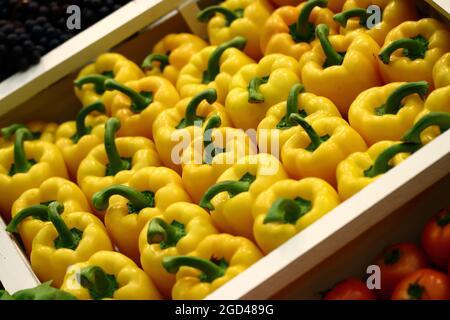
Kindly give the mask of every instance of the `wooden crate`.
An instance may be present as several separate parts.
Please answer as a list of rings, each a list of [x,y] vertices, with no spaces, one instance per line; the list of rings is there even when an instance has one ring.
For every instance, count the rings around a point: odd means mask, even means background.
[[[210,295],[207,299],[218,299],[317,298],[317,294],[345,276],[359,274],[381,248],[394,241],[412,239],[424,222],[436,209],[449,203],[450,165],[450,131],[432,142],[358,194],[346,201],[314,224],[262,259],[231,281]],[[113,48],[139,64],[156,41],[169,32],[189,31],[205,36],[204,26],[197,23],[194,17],[198,9],[195,0],[135,0],[45,56],[41,64],[24,73],[15,75],[0,84],[0,127],[15,122],[25,122],[30,120],[61,121],[72,119],[81,106],[73,93],[73,81],[79,69],[101,53]],[[39,284],[28,262],[13,238],[4,231],[4,225],[0,220],[0,280],[6,289],[12,292]],[[421,7],[448,24],[450,5],[449,1],[416,0]]]

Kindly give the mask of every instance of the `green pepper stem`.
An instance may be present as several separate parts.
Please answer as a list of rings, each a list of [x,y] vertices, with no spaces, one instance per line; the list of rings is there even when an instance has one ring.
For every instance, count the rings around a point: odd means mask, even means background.
[[[413,94],[419,94],[423,98],[425,97],[428,91],[429,87],[427,81],[421,81],[417,82],[411,82],[401,85],[392,92],[389,96],[385,104],[381,107],[376,110],[377,114],[381,115],[388,114],[397,114],[402,107],[402,100],[406,97]]]
[[[422,145],[415,143],[403,142],[405,143],[396,144],[388,148],[381,153],[377,158],[374,163],[372,167],[365,171],[364,173],[366,177],[372,178],[385,173],[393,167],[389,163],[391,159],[395,156],[400,153],[413,153],[418,150]]]
[[[153,101],[153,97],[146,97],[130,88],[130,87],[124,85],[113,79],[107,79],[109,80],[105,81],[104,86],[106,90],[116,90],[128,96],[131,100],[137,110],[143,110],[149,106]]]
[[[106,152],[111,170],[113,175],[115,175],[119,172],[123,170],[127,170],[128,166],[127,161],[122,160],[118,152],[115,140],[115,136],[116,132],[120,129],[120,121],[116,118],[111,118],[107,120],[105,126],[105,130],[104,143]]]
[[[259,88],[262,84],[266,84],[268,82],[269,78],[270,77],[262,77],[264,78],[259,77],[255,77],[250,80],[248,87],[248,102],[254,104],[258,103],[262,103],[266,100],[265,99],[263,95],[259,90]]]
[[[203,91],[198,94],[192,98],[188,105],[186,109],[184,121],[185,122],[185,126],[183,127],[193,126],[196,119],[197,119],[196,112],[198,107],[203,100],[205,100],[210,104],[214,103],[217,99],[217,93],[215,89],[210,88]]]
[[[244,181],[224,181],[216,184],[210,187],[205,193],[200,201],[199,205],[203,208],[206,208],[210,210],[214,210],[214,207],[211,202],[212,198],[218,194],[222,192],[230,192],[234,194],[238,194],[249,190],[251,183]]]
[[[154,53],[149,55],[144,59],[144,60],[141,66],[144,69],[151,69],[153,64],[155,61],[160,63],[159,68],[162,72],[169,64],[169,56],[164,54],[158,54]]]
[[[417,39],[405,38],[394,41],[385,48],[379,55],[380,60],[385,64],[389,64],[391,55],[398,49],[404,49],[408,50],[408,55],[412,57],[423,57],[427,50],[427,44]]]
[[[26,173],[33,166],[27,159],[24,147],[24,140],[33,140],[34,138],[33,134],[29,130],[24,128],[21,128],[16,131],[16,136],[14,144],[14,157],[15,173]]]
[[[215,80],[216,76],[220,73],[220,60],[223,54],[227,49],[232,48],[236,48],[242,50],[245,46],[247,41],[244,37],[238,36],[229,41],[224,43],[220,45],[214,50],[210,56],[208,61],[208,65],[207,69],[204,74],[203,81],[204,84],[207,84]]]
[[[76,132],[74,136],[77,143],[80,138],[89,133],[89,131],[85,123],[86,119],[87,116],[91,113],[95,111],[101,112],[103,113],[105,112],[105,108],[102,102],[98,101],[80,110],[76,117]]]
[[[421,140],[420,136],[423,131],[429,127],[434,125],[439,126],[442,133],[450,128],[450,114],[445,112],[430,112],[417,121],[414,126],[403,135],[402,140],[406,142],[416,143],[420,144]]]
[[[172,273],[178,272],[179,268],[183,266],[191,267],[200,270],[205,276],[206,281],[211,283],[216,279],[222,277],[226,271],[222,268],[210,261],[206,259],[201,258],[192,256],[175,256],[173,257],[164,257],[162,263],[167,272]]]
[[[56,201],[53,202],[48,205],[48,217],[54,226],[59,236],[60,242],[61,247],[65,248],[74,249],[78,244],[76,239],[60,215],[64,210],[64,206],[60,203]]]
[[[127,186],[123,185],[113,185],[102,190],[94,194],[92,201],[94,206],[98,210],[103,211],[107,209],[108,207],[109,198],[114,195],[119,195],[127,199],[133,206],[137,211],[139,211],[147,207],[148,207],[148,200],[146,196],[137,190]]]
[[[300,207],[293,199],[285,198],[280,198],[275,201],[269,210],[263,222],[264,224],[276,222],[280,222],[284,224],[289,223],[293,221],[297,221],[301,216],[301,211]]]
[[[286,118],[289,122],[289,118],[291,114],[297,114],[298,112],[298,95],[305,90],[304,86],[298,83],[293,85],[289,93],[287,101],[286,112]]]
[[[312,37],[310,34],[312,29],[312,35],[314,35],[314,29],[308,28],[309,23],[310,24],[309,20],[312,10],[316,7],[320,7],[325,8],[328,4],[328,0],[310,0],[305,3],[298,17],[296,28],[296,32],[298,37],[306,40]]]
[[[342,65],[344,59],[333,47],[329,39],[329,28],[326,24],[321,24],[316,27],[316,35],[320,42],[323,50],[327,58],[327,66],[331,66]]]
[[[118,287],[118,284],[114,276],[106,274],[102,268],[98,266],[90,266],[83,268],[80,272],[80,284],[89,291],[90,294],[93,299],[98,300],[109,298],[113,298],[115,292]]]
[[[149,244],[158,243],[164,242],[174,244],[172,243],[177,243],[179,239],[178,235],[177,228],[167,223],[160,218],[154,218],[149,224],[147,231],[147,241]]]
[[[223,15],[225,17],[227,26],[231,25],[232,22],[240,18],[240,16],[236,13],[224,7],[216,5],[217,6],[210,6],[206,8],[199,12],[197,16],[197,20],[201,22],[207,22],[212,18],[215,13],[219,13]]]
[[[23,209],[16,214],[10,222],[5,230],[11,233],[17,233],[18,231],[18,227],[21,222],[28,217],[32,216],[40,220],[44,221],[48,220],[48,207],[45,205],[35,205]]]
[[[221,117],[217,115],[213,115],[213,116],[209,118],[209,119],[205,125],[204,130],[203,144],[205,149],[210,145],[213,143],[212,138],[212,129],[220,127],[221,123]]]
[[[29,128],[25,125],[21,124],[13,124],[9,126],[1,129],[1,133],[4,139],[9,140],[15,133],[18,129],[25,128],[23,129],[27,129]]]
[[[74,81],[74,85],[79,89],[81,89],[83,85],[88,84],[93,84],[97,93],[102,93],[106,90],[104,85],[107,80],[111,78],[108,77],[103,75],[94,74],[92,75],[88,75],[80,78]]]
[[[343,27],[345,28],[349,19],[351,18],[358,17],[360,20],[360,25],[362,26],[366,26],[367,24],[368,15],[366,9],[360,8],[355,8],[337,14],[333,16],[333,19],[337,22]]]
[[[319,135],[309,123],[303,118],[300,115],[296,114],[291,114],[289,118],[290,121],[294,123],[298,124],[304,129],[311,141],[311,146],[312,150],[316,150],[323,142],[323,141]]]

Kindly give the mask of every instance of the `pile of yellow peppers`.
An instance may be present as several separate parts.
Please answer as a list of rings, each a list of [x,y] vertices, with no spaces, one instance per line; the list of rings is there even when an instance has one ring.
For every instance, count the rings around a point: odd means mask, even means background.
[[[48,123],[11,124],[0,131],[0,211],[9,231],[20,237],[32,267],[39,279],[80,299],[202,299],[387,172],[450,127],[450,31],[436,19],[420,18],[412,0],[227,0],[219,4],[204,8],[197,19],[207,25],[208,41],[188,33],[170,34],[160,40],[140,66],[118,53],[104,53],[81,71],[73,84],[82,107],[75,120],[60,124]],[[367,10],[372,4],[381,7],[381,19],[374,27],[368,23],[373,20]],[[174,135],[189,139],[182,149]]]

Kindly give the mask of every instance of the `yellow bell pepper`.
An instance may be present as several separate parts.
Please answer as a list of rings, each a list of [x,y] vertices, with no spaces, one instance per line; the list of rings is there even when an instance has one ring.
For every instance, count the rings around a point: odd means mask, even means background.
[[[310,225],[337,206],[341,202],[337,193],[326,181],[316,178],[306,178],[299,181],[293,180],[283,180],[275,183],[259,195],[253,207],[253,215],[255,220],[253,228],[256,242],[266,255]]]
[[[180,72],[176,86],[182,98],[192,97],[209,88],[217,91],[218,101],[223,104],[228,93],[228,89],[231,78],[236,73],[244,66],[254,62],[251,58],[239,50],[243,48],[246,42],[245,38],[241,37],[235,37],[235,38],[218,46],[210,46],[203,49],[192,57],[189,62]]]
[[[417,123],[423,117],[431,112],[445,112],[450,114],[450,85],[445,87],[434,90],[428,97],[425,103],[423,111],[416,117],[415,122]],[[438,136],[439,136],[442,131],[438,126],[434,126],[424,130],[421,134],[421,140],[423,144],[429,143]]]
[[[81,300],[108,300],[112,299],[119,300],[160,300],[161,296],[148,276],[132,260],[120,253],[111,251],[99,251],[90,257],[87,261],[77,263],[69,267],[64,279],[61,289],[71,294]]]
[[[220,45],[238,36],[244,37],[247,41],[244,51],[248,56],[258,61],[263,55],[260,49],[260,29],[269,17],[273,9],[270,3],[266,0],[227,0],[217,5],[210,6],[204,9],[198,14],[197,19],[201,22],[208,22],[208,34],[211,45]]]
[[[365,91],[358,96],[352,104],[349,110],[349,124],[362,136],[369,146],[377,142],[385,140],[391,140],[395,141],[400,140],[402,136],[414,123],[416,118],[424,109],[424,102],[421,98],[425,97],[428,91],[428,84],[424,81],[419,82],[403,83],[391,83],[382,87],[372,88]]]
[[[159,41],[153,48],[152,53],[145,58],[141,66],[145,71],[146,75],[150,75],[163,76],[174,85],[176,85],[180,70],[187,64],[192,56],[209,45],[204,40],[197,36],[187,33],[181,33],[177,34],[169,34]]]
[[[139,246],[141,254],[141,263],[143,268],[154,282],[159,290],[166,298],[170,299],[172,288],[176,281],[175,276],[167,272],[163,267],[162,262],[163,258],[168,257],[188,254],[196,249],[198,245],[206,236],[217,233],[216,229],[213,225],[209,214],[204,210],[198,206],[190,203],[180,202],[171,205],[159,216],[154,218],[147,223],[140,234],[139,241]]]
[[[369,35],[381,46],[383,46],[386,36],[393,28],[406,21],[414,21],[418,19],[417,11],[414,3],[409,0],[350,0],[345,2],[341,12],[335,15],[334,18],[341,26],[340,31],[341,34],[347,34],[348,32],[361,31],[365,32]],[[367,9],[371,6],[376,6],[381,9],[382,14],[380,22],[375,25],[368,25],[368,19],[370,14]]]
[[[148,221],[161,214],[170,205],[177,202],[190,202],[190,197],[184,189],[180,178],[177,173],[170,169],[163,167],[147,167],[137,171],[131,176],[126,185],[113,185],[98,192],[94,195],[92,200],[95,208],[99,211],[106,211],[104,218],[106,228],[113,242],[121,252],[139,264],[140,256],[138,242],[140,232]]]
[[[33,140],[39,140],[51,143],[54,143],[55,139],[55,135],[58,128],[58,124],[54,123],[49,123],[37,121],[33,121],[26,125],[17,123],[1,129],[0,131],[1,135],[0,140],[0,148],[8,147],[14,144],[14,135],[17,130],[21,128],[29,129],[33,135]]]
[[[130,82],[128,82],[124,85],[112,79],[106,80],[104,85],[106,90],[116,90],[121,92],[114,97],[111,106],[111,110],[112,116],[118,118],[121,123],[121,127],[116,135],[127,137],[140,136],[152,139],[152,126],[156,116],[166,109],[174,106],[179,100],[178,92],[170,82],[162,77],[156,76],[149,76]]]
[[[436,89],[448,86],[450,86],[450,52],[445,54],[436,62],[436,63],[433,69],[433,78],[435,86]]]
[[[341,118],[335,117],[325,117],[316,120],[311,124],[297,114],[294,114],[289,117],[291,121],[300,125],[304,130],[291,137],[285,144],[282,149],[282,161],[286,170],[291,177],[298,179],[309,177],[315,177],[323,179],[333,186],[336,186],[336,168],[340,162],[352,153],[366,150],[367,146],[363,139],[346,121]]]
[[[445,112],[437,111],[430,111],[418,119],[412,128],[403,135],[402,140],[408,142],[410,142],[423,145],[429,142],[450,128],[450,114],[447,110],[448,110],[448,105]],[[428,131],[432,129],[435,131]]]
[[[376,56],[379,51],[379,46],[370,36],[364,33],[351,33],[345,36],[341,35],[336,35],[328,37],[328,27],[325,25],[319,25],[316,29],[316,34],[320,41],[314,44],[312,50],[303,55],[300,61],[300,67],[302,70],[302,78],[306,91],[317,95],[326,97],[333,101],[340,111],[343,117],[346,117],[350,106],[359,93],[369,88],[381,85]]]
[[[105,81],[112,78],[121,83],[125,83],[130,81],[139,79],[144,76],[142,70],[134,63],[125,58],[124,56],[116,53],[106,53],[99,56],[95,62],[82,69],[74,82],[75,86],[75,94],[81,102],[83,106],[88,106],[100,100],[105,106],[107,115],[110,115],[110,107],[115,93],[109,91],[105,91],[104,84]]]
[[[176,282],[172,290],[172,298],[175,300],[197,300],[202,299],[246,269],[261,258],[262,254],[254,243],[243,237],[236,237],[226,234],[220,234],[206,236],[199,244],[196,249],[188,255],[163,258],[163,265],[166,270],[171,273],[176,273]]]
[[[29,189],[39,187],[41,183],[49,178],[54,177],[68,178],[67,170],[62,155],[56,146],[50,143],[43,141],[26,141],[34,138],[32,133],[28,129],[22,128],[16,131],[14,145],[7,148],[0,149],[0,189],[2,193],[0,199],[0,210],[6,222],[9,222],[11,218],[11,208],[14,201],[23,193]]]
[[[305,93],[303,85],[295,83],[292,87],[287,100],[279,103],[269,108],[264,119],[259,124],[257,128],[257,134],[259,150],[265,152],[275,155],[279,155],[283,146],[290,137],[303,129],[296,125],[289,120],[290,114],[298,114],[306,119],[310,123],[314,122],[316,119],[329,116],[334,117],[339,117],[341,116],[337,108],[332,101],[326,98],[317,96],[310,93]]]
[[[79,185],[88,199],[92,199],[92,196],[97,192],[112,185],[125,183],[136,170],[146,167],[160,165],[159,158],[152,141],[143,137],[128,137],[115,139],[115,134],[120,127],[120,121],[115,118],[110,118],[105,125],[104,144],[94,147],[80,164],[77,174],[77,180]]]
[[[67,268],[74,263],[85,261],[96,252],[103,250],[113,250],[112,244],[102,223],[99,219],[92,214],[87,212],[73,212],[60,216],[64,209],[62,204],[55,201],[39,210],[47,211],[47,218],[51,223],[44,226],[37,234],[33,240],[31,254],[31,266],[38,277],[42,282],[52,280],[53,287],[60,287],[63,281]]]
[[[300,71],[298,63],[294,58],[279,54],[274,54],[263,57],[258,64],[251,64],[243,67],[232,79],[230,83],[230,91],[227,97],[225,107],[229,116],[236,127],[246,130],[251,128],[256,129],[259,123],[264,117],[268,109],[272,106],[282,101],[285,101],[289,93],[291,87],[295,84],[300,82]]]
[[[432,73],[435,63],[446,53],[450,51],[450,33],[445,25],[434,19],[428,18],[417,21],[408,21],[401,24],[389,32],[379,55],[379,65],[382,77],[386,83],[392,82],[405,81],[409,82],[420,81],[427,81],[430,85],[430,90],[433,90],[433,84]]]
[[[337,34],[339,29],[338,25],[333,19],[333,12],[327,8],[327,0],[311,0],[300,3],[297,7],[289,6],[285,6],[278,9],[271,15],[264,25],[261,32],[261,41],[260,43],[262,52],[266,55],[276,53],[288,55],[299,61],[303,54],[311,50],[312,44],[316,38],[314,30],[316,25],[321,24],[327,24],[330,28],[330,34]]]
[[[223,106],[216,102],[217,98],[217,92],[213,89],[206,89],[193,97],[180,100],[173,108],[165,110],[155,119],[153,126],[153,137],[160,157],[164,165],[180,173],[181,173],[181,158],[182,152],[196,136],[196,130],[200,131],[199,135],[201,135],[201,127],[211,116],[216,115],[220,117],[222,126],[229,127],[231,123]]]
[[[404,154],[414,153],[418,148],[418,145],[414,143],[405,143],[389,141],[381,141],[371,146],[366,152],[356,152],[352,154],[340,163],[337,168],[336,173],[338,184],[338,192],[341,199],[346,200],[380,177],[394,166],[398,165],[408,157]]]
[[[66,164],[70,177],[75,182],[79,165],[81,162],[95,146],[102,144],[104,137],[104,125],[108,118],[104,115],[91,114],[97,112],[105,112],[105,109],[102,103],[99,101],[80,110],[75,121],[69,121],[60,125],[55,134],[55,144],[60,150]]]
[[[262,154],[246,156],[239,159],[235,165],[228,169],[218,178],[217,183],[209,188],[203,196],[200,202],[200,206],[209,210],[213,221],[220,231],[231,234],[245,237],[251,240],[253,239],[253,218],[251,210],[257,196],[273,184],[273,183],[287,178],[285,171],[281,163],[274,157],[268,154]]]
[[[13,218],[8,225],[6,230],[10,232],[18,232],[24,245],[27,254],[30,255],[32,247],[32,242],[36,235],[45,225],[49,224],[46,208],[49,202],[58,201],[64,205],[63,215],[67,213],[84,211],[89,213],[90,209],[89,204],[85,196],[78,186],[72,182],[62,178],[55,177],[47,179],[39,187],[27,190],[14,202],[11,213]],[[38,214],[44,212],[43,216]]]
[[[228,127],[219,127],[221,123],[220,117],[216,115],[209,119],[204,128],[203,136],[195,138],[186,149],[182,152],[182,178],[184,186],[193,199],[194,203],[198,203],[208,188],[214,184],[222,173],[236,163],[238,159],[244,156],[257,153],[257,148],[252,142],[250,137],[242,130]]]

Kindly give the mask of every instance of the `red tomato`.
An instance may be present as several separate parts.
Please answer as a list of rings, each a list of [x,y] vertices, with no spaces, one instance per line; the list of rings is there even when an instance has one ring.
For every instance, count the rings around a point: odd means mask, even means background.
[[[428,262],[426,256],[418,246],[412,243],[402,243],[387,247],[380,256],[377,257],[374,264],[380,266],[381,276],[381,289],[376,291],[380,298],[387,299],[391,296],[393,290],[398,283],[406,276],[419,269],[428,267]]]
[[[430,269],[420,269],[402,279],[399,284],[395,288],[391,298],[393,300],[446,300],[450,299],[450,285],[448,277],[444,273]]]
[[[365,283],[357,279],[350,278],[339,283],[332,289],[325,294],[324,300],[375,300],[375,296],[367,287]]]
[[[443,270],[447,267],[450,260],[450,205],[448,208],[440,211],[436,216],[431,219],[425,227],[422,234],[422,246],[432,262],[439,268]]]

